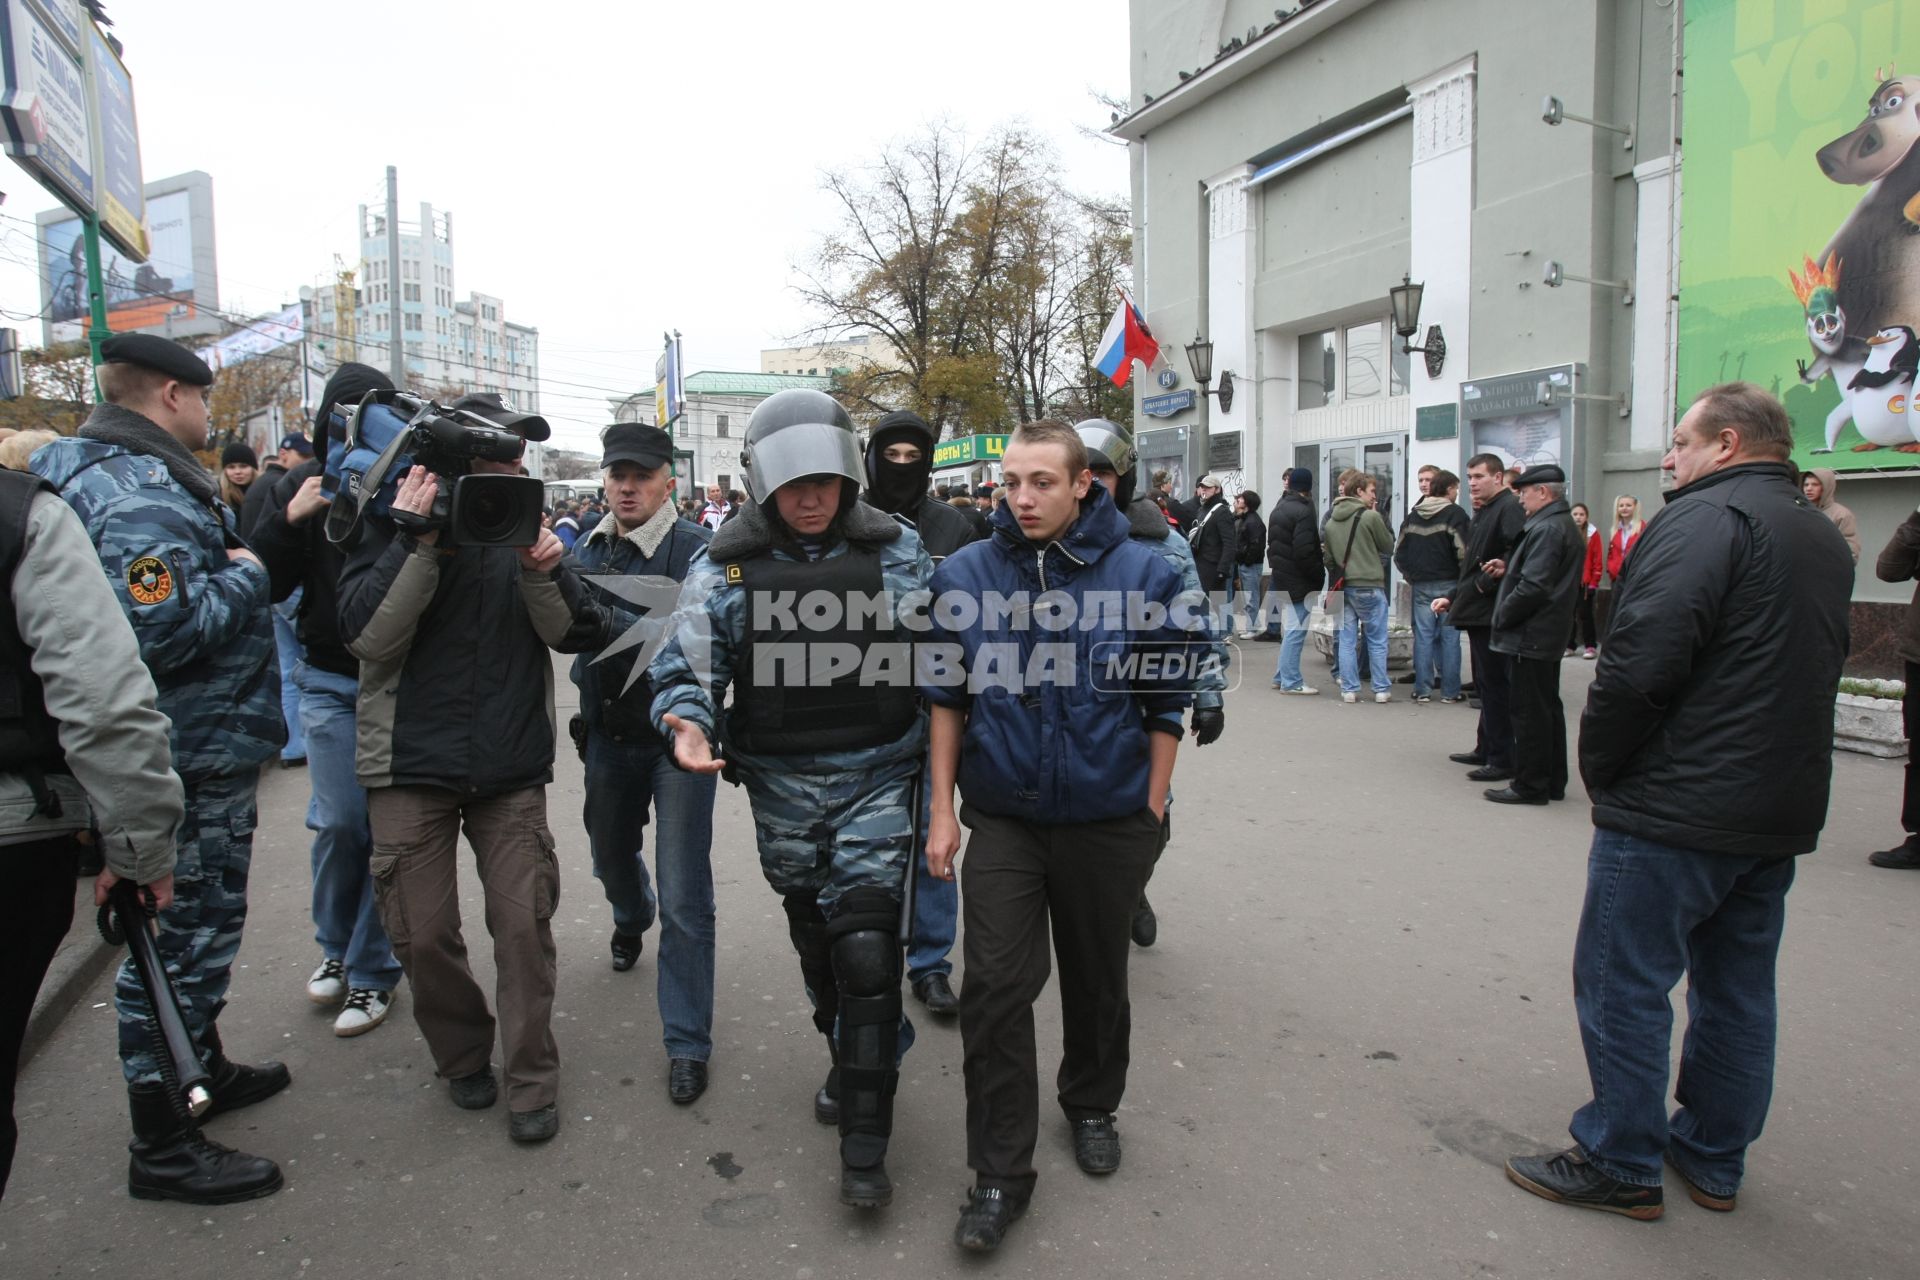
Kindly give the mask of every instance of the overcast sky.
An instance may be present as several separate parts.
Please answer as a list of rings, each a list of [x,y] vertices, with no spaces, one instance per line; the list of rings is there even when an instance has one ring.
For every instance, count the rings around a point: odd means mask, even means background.
[[[456,289],[501,295],[509,318],[540,328],[544,407],[562,447],[590,448],[609,415],[605,397],[651,386],[663,329],[682,331],[689,369],[757,369],[760,348],[782,345],[811,319],[793,294],[794,269],[832,217],[818,189],[821,171],[859,166],[888,141],[941,117],[977,136],[1019,118],[1055,140],[1067,180],[1081,190],[1125,194],[1126,150],[1076,133],[1109,118],[1090,92],[1126,93],[1127,15],[1125,0],[974,0],[962,6],[852,0],[824,3],[557,4],[350,0],[300,6],[229,0],[107,0],[135,85],[147,179],[198,169],[213,175],[221,309],[250,314],[276,308],[331,272],[332,254],[357,259],[356,206],[384,202],[384,166],[398,166],[402,221],[414,222],[420,200],[453,213]],[[18,316],[41,309],[30,227],[0,219],[0,309]],[[21,168],[0,165],[9,220],[55,204]],[[40,324],[11,319],[27,346],[40,343]]]

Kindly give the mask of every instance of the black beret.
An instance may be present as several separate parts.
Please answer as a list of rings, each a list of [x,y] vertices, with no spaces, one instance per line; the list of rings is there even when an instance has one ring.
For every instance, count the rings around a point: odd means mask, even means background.
[[[619,461],[628,461],[650,469],[668,465],[672,460],[672,441],[668,433],[660,428],[639,423],[615,423],[602,434],[603,450],[602,467],[608,467]]]
[[[159,336],[147,334],[124,334],[106,340],[100,345],[103,362],[130,364],[154,370],[180,382],[195,386],[210,386],[214,380],[213,372],[205,362],[179,344]]]
[[[1529,468],[1521,473],[1514,483],[1514,489],[1537,484],[1566,484],[1565,472],[1560,467],[1550,464],[1542,464]]]

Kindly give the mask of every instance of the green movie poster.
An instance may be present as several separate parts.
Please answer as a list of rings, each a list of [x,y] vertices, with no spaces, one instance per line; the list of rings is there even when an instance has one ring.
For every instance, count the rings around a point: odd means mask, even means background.
[[[1796,426],[1795,464],[1854,471],[1920,468],[1920,401],[1914,383],[1920,367],[1920,93],[1920,0],[1686,0],[1677,390],[1683,407],[1697,389],[1742,377],[1780,395]]]

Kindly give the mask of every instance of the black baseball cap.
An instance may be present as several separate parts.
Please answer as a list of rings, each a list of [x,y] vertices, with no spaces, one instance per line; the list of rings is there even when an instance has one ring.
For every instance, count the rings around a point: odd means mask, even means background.
[[[551,432],[547,421],[538,415],[518,413],[507,407],[499,394],[490,392],[466,394],[453,401],[450,408],[476,413],[504,429],[513,431],[530,441],[540,442],[550,438]]]
[[[670,464],[672,459],[672,443],[667,431],[645,424],[624,422],[611,425],[602,434],[603,452],[601,467],[606,468],[622,460],[652,469]]]

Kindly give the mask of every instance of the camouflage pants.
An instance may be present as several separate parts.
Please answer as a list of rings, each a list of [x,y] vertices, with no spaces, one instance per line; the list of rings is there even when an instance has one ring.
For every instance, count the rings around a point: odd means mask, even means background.
[[[813,892],[824,915],[830,919],[840,898],[855,887],[877,887],[899,899],[913,844],[912,789],[921,761],[913,758],[877,768],[826,775],[754,770],[743,773],[749,795],[763,873],[773,889],[783,896]]]
[[[256,817],[255,796],[259,770],[254,768],[241,773],[186,782],[185,817],[177,838],[174,901],[157,919],[157,949],[177,992],[189,1032],[200,1042],[223,1005],[247,910],[246,895]],[[115,991],[123,1072],[130,1085],[161,1081],[160,1061],[148,1023],[152,1011],[130,960],[121,965]]]

